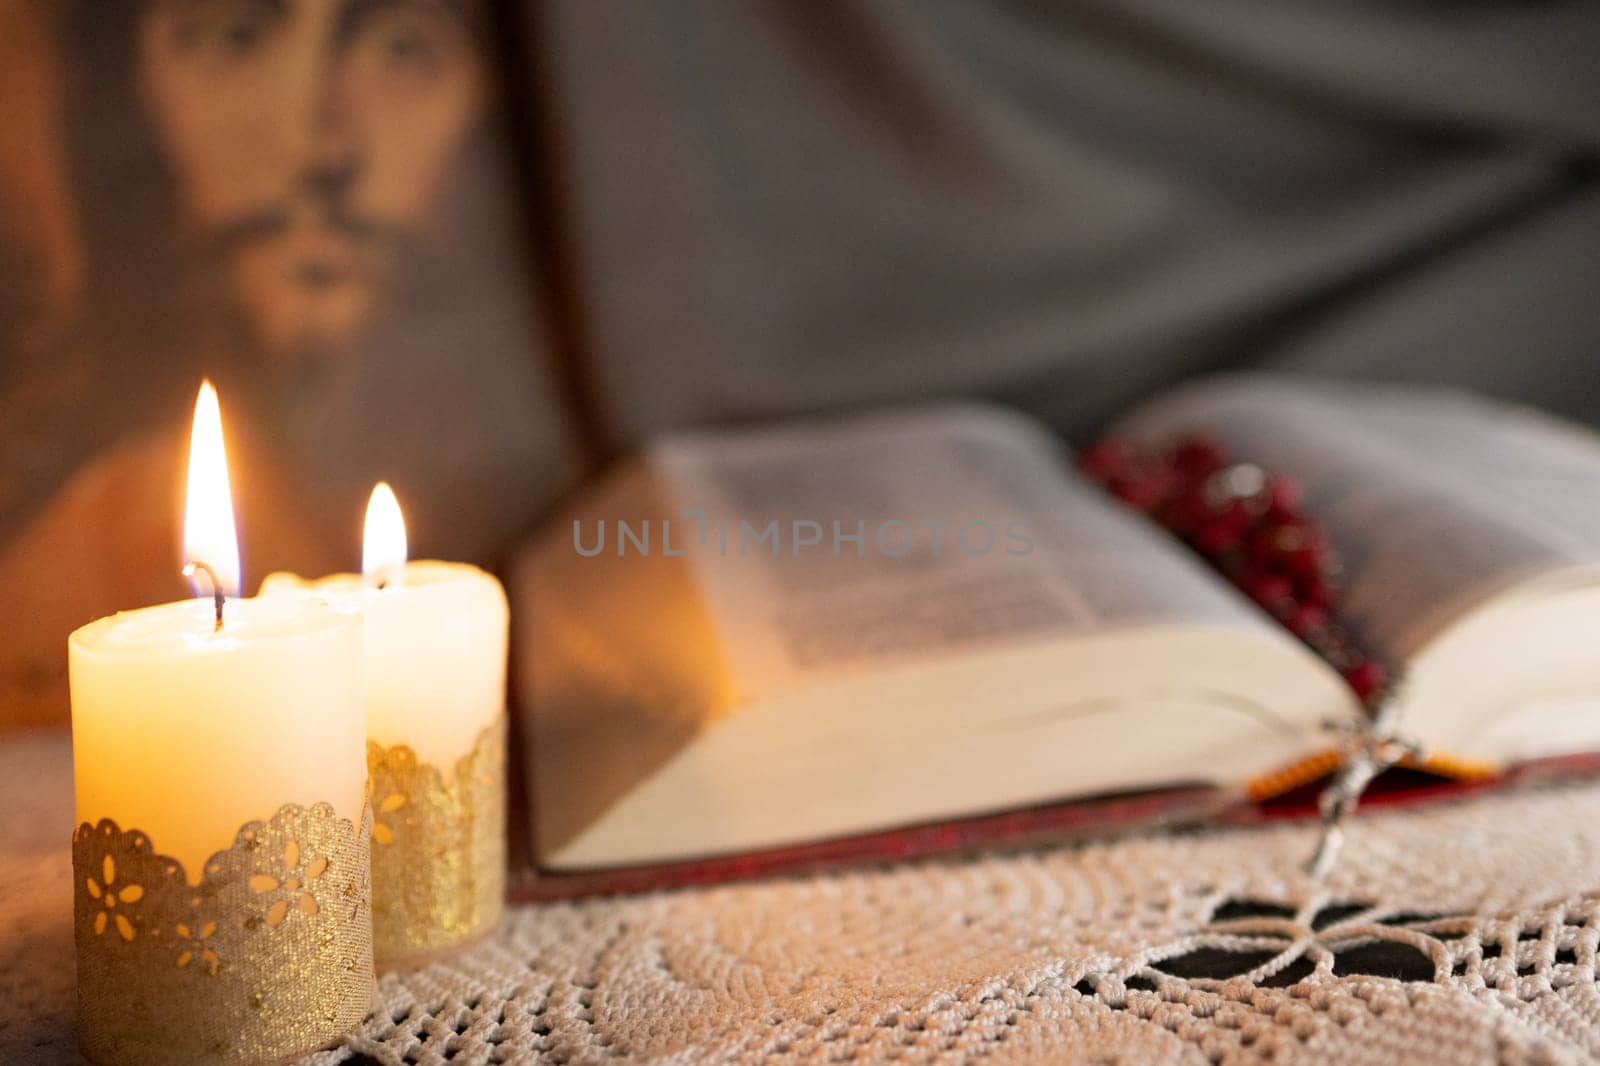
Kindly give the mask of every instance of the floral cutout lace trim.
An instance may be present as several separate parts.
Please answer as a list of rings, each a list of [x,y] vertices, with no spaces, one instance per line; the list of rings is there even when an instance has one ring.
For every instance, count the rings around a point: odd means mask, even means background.
[[[189,1061],[242,1062],[286,1057],[326,1045],[364,1020],[372,1000],[369,840],[371,809],[364,807],[360,825],[338,816],[330,804],[320,803],[308,808],[286,804],[270,820],[243,825],[232,846],[207,860],[199,884],[191,885],[181,863],[158,853],[147,834],[106,820],[81,824],[73,835],[74,917],[78,954],[80,1045],[92,1061],[130,1063]]]
[[[447,783],[437,766],[419,761],[410,746],[385,747],[368,741],[368,767],[375,818],[372,840],[374,954],[380,966],[398,968],[485,936],[497,924],[503,911],[505,887],[505,800],[506,720],[502,714],[480,733],[471,750],[458,760]]]

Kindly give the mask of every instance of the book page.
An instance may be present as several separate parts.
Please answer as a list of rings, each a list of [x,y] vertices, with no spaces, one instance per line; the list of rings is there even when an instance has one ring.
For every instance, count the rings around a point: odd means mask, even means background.
[[[841,674],[951,656],[987,646],[1065,639],[1090,631],[1173,622],[1220,622],[1270,629],[1262,614],[1158,529],[1074,474],[1060,444],[1037,424],[999,409],[963,405],[812,423],[745,433],[679,435],[657,445],[648,455],[676,505],[670,528],[673,550],[687,554],[705,591],[742,696],[762,695]]]
[[[1407,659],[1465,610],[1522,579],[1572,565],[1600,562],[1600,450],[1591,435],[1549,417],[1453,392],[1406,387],[1241,377],[1193,386],[1146,404],[1113,430],[1147,442],[1165,441],[1200,429],[1222,438],[1233,457],[1294,478],[1306,489],[1306,509],[1327,526],[1345,566],[1345,612],[1365,640],[1397,660]]]

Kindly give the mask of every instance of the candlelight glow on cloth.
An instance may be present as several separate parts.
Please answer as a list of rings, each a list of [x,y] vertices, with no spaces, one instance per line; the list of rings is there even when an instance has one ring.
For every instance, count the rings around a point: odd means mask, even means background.
[[[363,545],[363,575],[367,582],[380,588],[403,583],[408,552],[404,520],[396,497],[388,483],[380,481],[373,490],[365,513]]]
[[[197,400],[191,437],[186,496],[183,549],[185,575],[189,577],[196,596],[220,595],[238,597],[241,585],[241,567],[217,392],[208,380],[202,382]],[[209,572],[209,579],[201,577],[201,572]]]

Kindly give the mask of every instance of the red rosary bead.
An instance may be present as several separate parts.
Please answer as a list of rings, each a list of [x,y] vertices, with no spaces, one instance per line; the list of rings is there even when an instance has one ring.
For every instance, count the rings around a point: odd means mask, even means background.
[[[1381,692],[1387,681],[1386,671],[1381,664],[1371,658],[1362,660],[1347,668],[1343,673],[1345,680],[1363,702],[1369,702]]]
[[[1191,488],[1181,491],[1166,510],[1164,523],[1177,532],[1185,535],[1197,529],[1213,517],[1213,509],[1202,490]]]
[[[1309,640],[1325,630],[1329,621],[1327,611],[1318,604],[1300,604],[1284,618],[1285,625],[1298,637]]]
[[[1252,537],[1250,547],[1252,557],[1265,564],[1273,565],[1296,575],[1310,575],[1320,573],[1329,551],[1329,545],[1308,522],[1296,516],[1269,517],[1269,523],[1264,525],[1260,533]]]
[[[1290,478],[1279,475],[1268,479],[1265,491],[1267,498],[1269,514],[1278,517],[1288,517],[1297,512],[1303,501],[1303,493],[1298,483]]]
[[[1179,471],[1187,475],[1199,477],[1211,474],[1225,465],[1221,445],[1214,438],[1196,435],[1181,441],[1172,454],[1172,461]]]
[[[1195,530],[1194,541],[1197,548],[1206,556],[1218,556],[1234,551],[1239,548],[1241,541],[1241,533],[1237,523],[1218,518],[1204,522]]]
[[[1331,610],[1335,605],[1337,597],[1336,589],[1331,582],[1321,576],[1303,579],[1298,583],[1298,598],[1303,602]]]
[[[1087,474],[1103,482],[1125,476],[1132,466],[1133,450],[1124,442],[1114,438],[1105,438],[1082,452],[1079,458],[1079,465]]]
[[[1260,605],[1276,613],[1285,606],[1293,603],[1294,584],[1288,579],[1280,575],[1268,573],[1250,572],[1240,577],[1239,585],[1248,596]]]
[[[1163,471],[1142,476],[1118,479],[1114,493],[1125,502],[1141,510],[1151,511],[1169,496],[1173,482]]]

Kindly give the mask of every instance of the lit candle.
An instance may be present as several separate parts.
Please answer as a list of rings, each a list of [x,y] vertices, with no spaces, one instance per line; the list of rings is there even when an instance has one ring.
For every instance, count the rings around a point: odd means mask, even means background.
[[[363,575],[339,574],[308,582],[289,574],[271,574],[262,585],[262,599],[318,597],[345,611],[362,615],[365,621],[365,704],[374,811],[373,896],[375,955],[381,968],[411,965],[487,934],[498,920],[503,906],[505,854],[504,828],[505,686],[509,611],[502,586],[490,574],[468,564],[408,560],[402,511],[388,485],[380,482],[368,503],[363,542]]]
[[[91,623],[69,637],[69,658],[78,830],[74,837],[76,932],[79,947],[80,1037],[86,1055],[97,1061],[252,1061],[315,1049],[362,1020],[371,1004],[371,946],[360,627],[358,620],[314,602],[236,599],[240,572],[217,395],[207,382],[199,394],[192,437],[185,528],[185,565],[207,597],[122,613]]]

